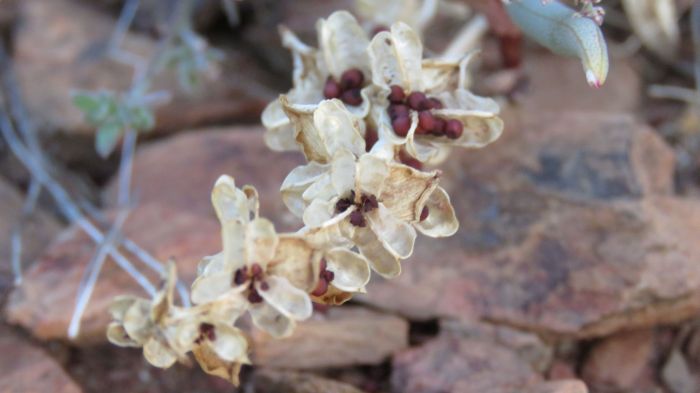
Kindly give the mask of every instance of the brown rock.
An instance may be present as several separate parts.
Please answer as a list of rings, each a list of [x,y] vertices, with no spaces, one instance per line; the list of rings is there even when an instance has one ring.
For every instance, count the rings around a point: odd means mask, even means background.
[[[649,329],[626,332],[622,332],[604,339],[594,345],[584,362],[582,373],[583,379],[596,391],[604,392],[611,391],[639,391],[640,386],[644,385],[644,379],[648,379],[653,373],[651,362],[654,356],[654,331]]]
[[[306,373],[288,372],[269,370],[263,369],[256,372],[253,378],[253,384],[257,393],[276,393],[280,392],[291,393],[362,393],[362,391],[350,385],[317,376],[313,374]]]
[[[393,362],[392,385],[395,391],[406,393],[425,393],[454,392],[467,393],[474,392],[513,393],[526,386],[540,381],[540,376],[513,351],[492,341],[466,337],[458,333],[444,332],[434,339],[419,347],[409,349],[394,356]]]
[[[39,0],[22,1],[23,24],[16,34],[16,68],[30,116],[45,136],[53,141],[54,153],[68,158],[86,156],[90,157],[94,128],[85,122],[79,110],[73,106],[70,93],[78,89],[124,90],[131,85],[132,69],[103,56],[103,48],[114,28],[115,19],[95,8],[84,6],[72,0],[43,1]],[[264,105],[278,94],[265,87],[266,83],[257,63],[238,52],[229,51],[219,80],[205,82],[198,93],[190,96],[180,92],[173,72],[166,72],[154,81],[153,90],[169,90],[174,96],[172,101],[157,110],[157,130],[180,130],[199,125],[238,120],[257,120]],[[158,43],[146,36],[128,33],[124,41],[123,48],[145,56],[153,54]],[[225,72],[228,70],[245,71],[246,78],[240,78],[237,72]],[[83,138],[61,138],[65,134]]]
[[[534,386],[527,391],[527,393],[588,393],[588,389],[585,384],[581,381],[577,380],[562,380],[560,381],[552,381],[544,382]]]
[[[543,50],[534,50],[526,53],[524,60],[524,73],[528,79],[525,91],[517,96],[518,105],[523,111],[539,113],[546,111],[556,112],[563,111],[589,111],[613,113],[628,113],[636,111],[640,106],[640,102],[642,95],[641,76],[631,59],[613,59],[606,83],[599,89],[592,88],[587,84],[580,60],[554,55]]]
[[[261,199],[261,215],[273,220],[280,230],[295,230],[302,226],[300,220],[290,214],[280,199],[279,188],[287,174],[295,167],[303,163],[303,157],[296,153],[278,153],[270,151],[263,143],[263,129],[258,127],[248,128],[226,128],[202,130],[177,136],[168,140],[145,146],[138,150],[134,163],[133,188],[136,199],[141,203],[157,202],[198,215],[215,217],[211,206],[210,193],[216,179],[223,174],[232,175],[239,186],[250,184],[258,189]],[[108,187],[107,200],[113,203],[116,199],[117,191],[115,182]]]
[[[266,367],[303,370],[358,365],[375,365],[382,362],[394,353],[408,347],[408,322],[396,316],[379,313],[356,307],[344,306],[340,308],[331,308],[326,316],[316,313],[314,318],[299,324],[291,337],[280,339],[275,339],[258,330],[253,331],[252,360],[254,364]]]
[[[12,233],[19,221],[24,203],[24,196],[17,190],[9,184],[0,179],[0,223],[0,260],[7,261],[0,266],[0,298],[3,298],[7,290],[12,286],[13,276],[10,264],[11,256],[11,239]],[[22,233],[22,253],[21,258],[24,270],[26,270],[45,247],[61,229],[61,225],[54,217],[38,208],[28,219],[24,225]]]
[[[95,252],[95,244],[76,227],[66,229],[26,274],[25,283],[11,293],[6,315],[11,323],[18,324],[31,331],[39,339],[65,339],[73,310],[78,286],[85,267]],[[135,241],[159,260],[164,261],[172,257],[178,263],[179,275],[184,282],[191,283],[196,271],[196,265],[203,256],[215,254],[220,248],[219,224],[214,220],[164,205],[152,203],[141,205],[132,211],[124,227],[124,234]],[[109,258],[104,265],[90,302],[85,312],[79,338],[80,342],[101,342],[106,340],[105,329],[110,319],[107,309],[116,295],[132,294],[146,296],[136,283]],[[142,272],[150,272],[134,258],[129,258]],[[151,282],[157,285],[159,281],[157,275],[150,274]]]
[[[448,239],[419,239],[413,259],[403,264],[404,272],[397,280],[372,282],[363,301],[416,318],[447,316],[489,320],[556,336],[577,337],[603,336],[622,329],[638,328],[687,319],[700,311],[700,266],[691,256],[700,255],[700,245],[692,234],[700,232],[700,202],[671,198],[673,155],[652,131],[626,116],[584,113],[533,116],[511,120],[502,140],[485,149],[466,153],[456,151],[444,167],[443,184],[450,194],[461,224],[460,232]]]
[[[8,332],[4,327],[0,336],[0,374],[0,392],[8,393],[45,392],[68,393],[78,393],[82,391],[52,358],[39,349],[34,347],[15,335]]]

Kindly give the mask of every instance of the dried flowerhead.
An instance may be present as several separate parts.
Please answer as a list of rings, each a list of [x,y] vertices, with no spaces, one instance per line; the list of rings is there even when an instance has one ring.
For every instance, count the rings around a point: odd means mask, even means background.
[[[407,24],[397,23],[391,26],[391,32],[380,32],[371,41],[369,51],[374,85],[380,88],[370,114],[377,127],[380,140],[384,140],[396,147],[404,147],[409,154],[420,161],[435,164],[446,157],[445,149],[452,146],[480,148],[496,140],[502,132],[503,123],[498,116],[499,108],[496,102],[490,99],[476,96],[466,89],[466,68],[469,57],[460,63],[449,61],[423,59],[422,44],[417,34]]]
[[[294,86],[286,95],[289,105],[313,107],[323,100],[336,98],[342,101],[349,111],[359,119],[364,118],[370,110],[369,95],[371,76],[367,48],[370,39],[351,14],[345,11],[338,11],[317,23],[318,49],[310,47],[303,43],[288,29],[280,28],[283,45],[291,50],[294,61],[293,82]],[[265,137],[267,145],[274,150],[296,150],[295,133],[279,101],[275,100],[269,104],[262,114],[262,122],[267,130]]]

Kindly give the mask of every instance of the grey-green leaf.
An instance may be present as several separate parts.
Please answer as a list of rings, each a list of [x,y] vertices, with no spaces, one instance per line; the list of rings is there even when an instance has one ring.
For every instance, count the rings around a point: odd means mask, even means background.
[[[607,46],[599,26],[591,19],[584,17],[574,10],[556,1],[544,3],[540,0],[513,0],[505,6],[511,18],[523,31],[526,35],[557,54],[578,57],[582,61],[587,81],[592,87],[600,87],[606,80],[609,66]]]
[[[96,133],[95,146],[96,150],[101,157],[106,158],[113,152],[121,136],[122,130],[122,126],[115,123],[106,123],[99,127]]]
[[[83,92],[73,94],[73,104],[84,113],[89,113],[94,111],[100,106],[99,98],[89,93]]]

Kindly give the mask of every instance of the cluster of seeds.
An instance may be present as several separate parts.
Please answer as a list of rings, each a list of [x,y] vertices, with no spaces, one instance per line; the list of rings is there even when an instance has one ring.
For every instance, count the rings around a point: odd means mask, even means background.
[[[327,263],[325,259],[321,259],[319,278],[317,286],[311,294],[311,295],[316,296],[323,296],[328,291],[328,287],[335,277],[333,272],[327,270]]]
[[[358,106],[362,104],[361,89],[365,80],[364,74],[358,68],[353,68],[346,71],[342,74],[339,82],[334,79],[333,76],[329,76],[326,81],[323,91],[323,94],[326,99],[338,98],[348,105],[354,106]]]
[[[416,135],[422,135],[445,136],[451,139],[458,139],[463,134],[463,126],[460,121],[453,119],[444,119],[433,115],[429,110],[443,108],[442,102],[436,98],[432,97],[428,97],[422,92],[413,92],[406,96],[405,92],[400,86],[394,85],[388,97],[390,104],[388,111],[394,132],[401,137],[405,137],[409,132],[411,125],[410,110],[418,111],[418,125],[415,132]]]
[[[268,289],[269,285],[264,281],[264,276],[262,267],[256,263],[251,265],[250,269],[246,266],[241,267],[234,272],[233,283],[238,286],[242,285],[248,282],[248,293],[247,298],[250,303],[259,303],[263,301],[263,299],[258,292],[255,286],[256,281],[261,281],[260,289],[264,291]]]
[[[366,227],[366,220],[363,214],[370,212],[379,207],[378,202],[375,196],[363,194],[358,202],[355,201],[355,192],[351,191],[350,197],[341,199],[336,204],[336,212],[340,213],[345,211],[352,206],[356,206],[358,208],[352,212],[349,217],[351,224],[358,227]]]

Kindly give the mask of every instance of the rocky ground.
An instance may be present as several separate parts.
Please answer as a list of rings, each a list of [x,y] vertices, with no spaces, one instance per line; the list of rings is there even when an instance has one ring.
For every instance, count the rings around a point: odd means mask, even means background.
[[[700,139],[697,117],[677,102],[652,100],[645,95],[649,83],[690,85],[690,78],[642,52],[630,57],[613,54],[609,82],[600,90],[588,89],[577,61],[559,58],[527,44],[520,83],[502,84],[513,75],[501,69],[492,36],[486,42],[476,86],[481,92],[495,92],[503,96],[506,129],[500,141],[483,150],[455,152],[443,166],[443,185],[450,194],[461,223],[460,231],[448,240],[418,239],[414,256],[404,264],[403,276],[393,281],[374,280],[365,295],[342,307],[319,311],[288,339],[272,340],[261,333],[253,335],[252,358],[257,367],[244,369],[240,392],[338,393],[373,392],[438,393],[442,392],[547,393],[624,392],[645,393],[694,393],[700,391],[700,166],[696,148]],[[274,153],[265,147],[258,119],[264,104],[289,88],[289,58],[278,44],[275,27],[280,21],[312,38],[314,20],[351,1],[243,1],[243,24],[231,31],[215,1],[200,2],[196,24],[227,53],[222,76],[193,96],[179,93],[157,113],[157,130],[140,143],[135,159],[133,187],[137,204],[123,231],[160,260],[174,257],[184,280],[192,281],[198,259],[219,249],[219,228],[208,198],[213,181],[222,173],[234,175],[238,184],[254,184],[261,193],[261,210],[281,231],[297,228],[300,222],[285,209],[277,192],[285,175],[303,160],[297,153]],[[115,295],[142,292],[119,267],[109,262],[101,275],[77,340],[69,341],[66,334],[81,274],[96,247],[84,234],[60,221],[48,197],[40,199],[40,209],[23,228],[27,264],[24,285],[14,288],[8,263],[0,263],[0,298],[4,304],[0,333],[0,392],[112,392],[235,391],[225,381],[205,375],[198,368],[179,365],[164,371],[148,366],[138,350],[116,348],[106,343],[107,306]],[[120,1],[24,0],[0,3],[0,19],[11,42],[18,80],[32,121],[38,126],[40,140],[56,163],[56,171],[71,190],[99,203],[107,216],[116,204],[115,157],[102,161],[92,149],[93,132],[73,106],[68,92],[80,88],[126,88],[131,71],[94,54],[112,30]],[[28,175],[0,143],[0,259],[8,262],[11,232],[20,215]],[[154,16],[147,1],[124,45],[138,52],[149,53],[158,43],[149,27]],[[444,44],[452,22],[447,21],[429,35],[428,43]],[[166,74],[155,83],[177,92],[173,75]]]

